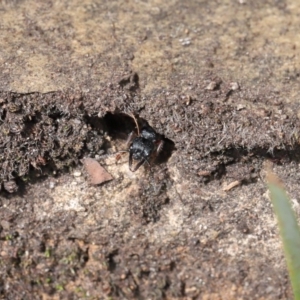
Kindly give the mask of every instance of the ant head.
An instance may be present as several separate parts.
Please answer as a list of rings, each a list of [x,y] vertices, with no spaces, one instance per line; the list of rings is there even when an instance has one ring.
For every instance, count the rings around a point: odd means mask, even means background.
[[[133,159],[138,160],[146,159],[150,157],[151,153],[152,153],[154,148],[154,144],[150,141],[149,140],[142,137],[136,137],[133,141],[129,149],[130,154],[132,155]]]
[[[155,142],[157,138],[157,134],[153,128],[148,125],[147,125],[143,127],[142,127],[141,131],[140,136],[147,140]]]

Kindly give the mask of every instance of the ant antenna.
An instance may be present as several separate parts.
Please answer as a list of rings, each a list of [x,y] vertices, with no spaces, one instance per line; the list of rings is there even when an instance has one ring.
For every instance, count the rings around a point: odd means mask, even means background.
[[[140,133],[140,132],[138,123],[136,118],[133,113],[124,113],[126,114],[133,118],[134,122],[135,122],[138,134],[139,137]]]
[[[129,153],[129,151],[127,150],[120,150],[122,151],[118,151],[110,154],[108,155],[113,155],[121,153]]]
[[[118,151],[111,153],[104,154],[100,156],[100,158],[104,158],[112,156],[117,154],[124,153],[129,153],[129,151],[127,150],[120,150],[122,151]]]

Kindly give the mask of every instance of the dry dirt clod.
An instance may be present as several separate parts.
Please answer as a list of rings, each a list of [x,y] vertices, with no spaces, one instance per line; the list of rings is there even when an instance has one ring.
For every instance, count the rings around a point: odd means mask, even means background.
[[[230,86],[230,90],[235,91],[240,89],[240,87],[238,83],[239,82],[232,82],[228,85]]]
[[[218,85],[216,81],[212,81],[207,85],[208,86],[204,89],[212,91],[216,89]]]
[[[211,172],[209,171],[203,170],[198,172],[198,176],[202,176],[203,177],[207,176],[211,176]]]
[[[18,187],[15,181],[13,180],[8,181],[4,182],[3,187],[4,185],[4,188],[7,192],[12,193],[16,192],[18,189]]]
[[[233,182],[232,182],[224,187],[223,190],[224,191],[229,191],[234,188],[240,185],[241,183],[241,182],[237,180]]]
[[[89,176],[89,180],[90,184],[95,185],[97,185],[113,179],[113,178],[98,162],[94,159],[90,158],[86,158],[83,160],[84,166]]]
[[[205,89],[206,90],[214,91],[215,90],[219,89],[221,84],[222,84],[222,79],[217,76],[213,78],[208,81],[209,82]]]

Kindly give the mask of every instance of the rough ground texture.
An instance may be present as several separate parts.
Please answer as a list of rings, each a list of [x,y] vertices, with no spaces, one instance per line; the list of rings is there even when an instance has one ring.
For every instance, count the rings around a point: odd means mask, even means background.
[[[274,217],[264,182],[264,162],[269,161],[285,183],[295,209],[299,216],[299,128],[299,49],[300,7],[297,1],[187,1],[129,1],[125,3],[117,1],[28,1],[2,1],[0,8],[0,133],[0,289],[0,297],[7,299],[292,299],[291,291]],[[146,166],[133,173],[128,169],[128,154],[117,158],[108,154],[125,149],[127,137],[135,127],[135,122],[127,113],[134,113],[165,137],[165,147],[151,167]],[[91,186],[82,164],[84,157],[96,159],[115,179],[100,186]]]

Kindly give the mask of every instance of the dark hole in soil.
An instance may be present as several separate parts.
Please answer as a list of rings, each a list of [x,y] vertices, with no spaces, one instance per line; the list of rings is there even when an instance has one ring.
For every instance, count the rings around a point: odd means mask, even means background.
[[[104,117],[104,122],[106,126],[105,126],[108,133],[113,139],[121,139],[126,140],[131,132],[135,130],[135,124],[134,119],[130,116],[124,113],[107,113]]]
[[[114,271],[117,265],[115,261],[114,257],[118,255],[118,250],[113,250],[112,252],[107,255],[107,257],[108,269],[112,272]]]
[[[0,109],[0,121],[3,122],[5,121],[7,114],[7,110],[3,108],[4,109]]]
[[[128,115],[125,113],[107,113],[104,118],[104,121],[106,125],[106,129],[109,135],[114,139],[121,139],[125,141],[127,140],[131,132],[138,134],[137,127],[138,124],[139,130],[145,126],[149,126],[148,122],[144,119],[139,117],[135,117],[136,121],[134,120],[133,116]],[[173,151],[176,150],[174,142],[167,138],[162,134],[158,133],[163,141],[163,146],[161,151],[160,151],[155,159],[155,164],[161,164],[166,162],[170,157]],[[126,148],[121,150],[127,150]],[[123,146],[126,147],[126,145]]]

